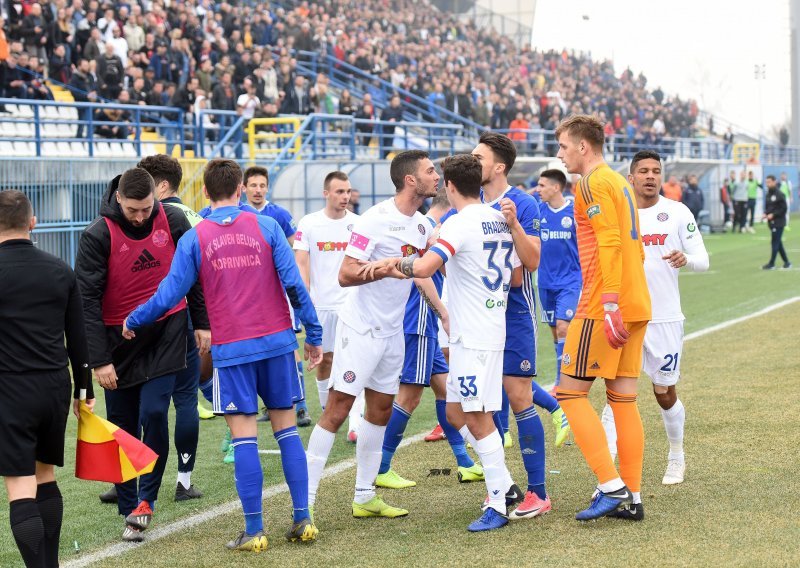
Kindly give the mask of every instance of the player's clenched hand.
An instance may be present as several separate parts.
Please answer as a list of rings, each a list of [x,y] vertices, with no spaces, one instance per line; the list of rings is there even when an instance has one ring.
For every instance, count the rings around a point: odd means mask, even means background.
[[[618,304],[618,294],[602,294],[601,299],[604,306],[604,329],[609,345],[614,349],[618,349],[624,346],[631,334],[625,328],[622,320],[622,316]]]
[[[206,354],[210,352],[211,342],[211,334],[210,330],[204,330],[196,329],[194,333],[196,342],[200,355]]]
[[[506,222],[509,226],[509,228],[514,228],[519,222],[517,218],[517,209],[515,204],[510,198],[504,198],[500,200],[501,212],[504,215]]]
[[[304,359],[310,362],[306,369],[312,370],[318,366],[321,363],[323,356],[322,346],[315,346],[311,345],[306,342],[304,345]]]
[[[73,412],[76,418],[80,419],[80,403],[83,402],[79,399],[73,399]],[[93,412],[95,403],[95,399],[94,398],[90,399],[83,400],[86,404],[86,405],[90,412]]]
[[[110,390],[115,390],[117,387],[117,375],[113,364],[107,364],[93,370],[96,378],[101,387]]]
[[[125,339],[130,340],[134,339],[135,337],[135,332],[131,330],[127,327],[127,318],[126,318],[123,323],[122,335]]]
[[[396,268],[399,259],[395,258],[386,258],[379,260],[370,262],[359,268],[358,275],[364,280],[375,281],[389,276],[405,278]]]
[[[671,267],[678,269],[686,265],[688,261],[685,255],[682,251],[674,250],[668,254],[662,257],[662,259],[667,261]]]

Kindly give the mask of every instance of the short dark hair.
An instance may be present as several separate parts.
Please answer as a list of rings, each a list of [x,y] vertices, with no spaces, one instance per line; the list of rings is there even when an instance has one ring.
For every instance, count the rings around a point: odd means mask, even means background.
[[[236,192],[242,182],[242,172],[241,168],[237,162],[231,159],[217,158],[208,162],[204,170],[203,179],[206,190],[211,200],[216,201],[232,197]]]
[[[252,166],[247,168],[244,172],[243,179],[243,183],[246,185],[250,177],[258,176],[262,176],[266,178],[268,185],[269,183],[269,177],[267,169],[263,167],[259,166]]]
[[[567,179],[565,174],[561,170],[553,168],[555,169],[547,169],[540,173],[540,178],[543,177],[553,181],[563,189],[567,183]]]
[[[155,190],[155,183],[153,178],[147,170],[138,167],[134,167],[124,172],[120,178],[117,190],[121,196],[129,199],[140,200],[144,199],[153,194]]]
[[[26,195],[22,191],[12,189],[0,191],[0,233],[12,231],[26,231],[29,227],[30,220],[33,214],[32,206]]]
[[[482,172],[481,164],[476,157],[470,154],[457,154],[444,159],[441,165],[445,184],[449,181],[454,185],[459,194],[465,197],[472,198],[478,198],[480,195]]]
[[[339,170],[328,173],[324,179],[324,184],[323,186],[324,190],[328,190],[332,181],[335,180],[344,181],[348,181],[349,179],[348,175],[344,172]]]
[[[605,141],[605,136],[603,128],[603,124],[596,116],[581,114],[577,114],[569,117],[559,124],[555,131],[556,141],[560,138],[561,134],[566,133],[574,139],[581,140],[585,140],[595,149],[601,149]]]
[[[479,144],[483,144],[490,148],[498,160],[505,165],[505,174],[508,175],[515,162],[517,154],[516,148],[511,140],[506,135],[494,132],[484,132],[479,139]]]
[[[660,155],[656,151],[650,150],[640,150],[633,156],[630,167],[629,172],[633,173],[636,166],[639,162],[648,159],[657,160],[660,164],[661,160]]]
[[[449,208],[450,206],[449,200],[447,196],[446,192],[443,187],[437,191],[436,195],[432,198],[431,203],[431,208],[440,207]]]
[[[153,177],[155,185],[159,184],[163,181],[167,181],[172,192],[176,192],[179,188],[183,175],[182,168],[178,160],[166,154],[156,154],[142,159],[137,165],[137,167],[144,169]]]
[[[396,191],[400,191],[404,185],[404,180],[407,175],[415,175],[418,169],[418,162],[425,159],[429,158],[429,154],[421,150],[406,150],[398,153],[393,159],[390,165],[390,177],[395,187]]]
[[[777,178],[773,175],[771,174],[766,176],[766,179],[771,179],[773,181],[777,181]]]

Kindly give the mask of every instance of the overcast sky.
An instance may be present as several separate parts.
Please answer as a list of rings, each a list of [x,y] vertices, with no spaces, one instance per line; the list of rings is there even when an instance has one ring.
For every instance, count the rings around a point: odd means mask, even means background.
[[[698,99],[701,107],[752,132],[763,129],[768,136],[772,134],[774,125],[788,123],[791,115],[790,88],[789,0],[732,1],[720,0],[671,0],[656,2],[641,0],[537,0],[533,33],[533,47],[543,49],[564,47],[590,51],[595,58],[612,57],[618,74],[628,65],[635,72],[644,72],[652,89],[660,85],[665,92]],[[766,65],[766,79],[755,80],[754,65]]]

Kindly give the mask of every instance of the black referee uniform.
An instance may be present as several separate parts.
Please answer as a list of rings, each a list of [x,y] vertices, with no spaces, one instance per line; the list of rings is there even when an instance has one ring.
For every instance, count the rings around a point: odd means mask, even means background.
[[[75,275],[69,266],[57,258],[35,248],[29,239],[11,239],[0,243],[0,477],[20,477],[36,475],[36,461],[61,467],[64,463],[65,428],[72,397],[78,398],[80,389],[87,389],[87,398],[93,398],[81,295]],[[63,504],[57,483],[50,482],[38,485],[36,499],[19,499],[10,502],[12,531],[27,566],[56,566]],[[75,385],[73,390],[68,365],[71,361]]]

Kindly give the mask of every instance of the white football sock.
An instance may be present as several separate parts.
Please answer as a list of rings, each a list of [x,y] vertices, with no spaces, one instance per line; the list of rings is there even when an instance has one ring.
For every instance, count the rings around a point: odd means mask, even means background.
[[[488,506],[506,516],[507,512],[505,500],[507,470],[505,466],[503,441],[498,432],[495,431],[473,444],[481,462],[483,468],[489,499]]]
[[[684,458],[683,444],[685,421],[685,409],[679,398],[674,405],[668,410],[661,409],[661,413],[670,447],[668,458],[670,460],[674,459],[683,462]]]
[[[375,425],[363,419],[358,433],[358,439],[356,445],[356,460],[357,464],[354,502],[361,504],[366,503],[376,496],[374,482],[378,473],[382,456],[382,447],[386,426]]]
[[[313,506],[315,502],[317,492],[323,471],[335,440],[335,433],[326,430],[318,425],[316,425],[313,430],[308,442],[307,459],[309,486],[309,505]]]
[[[362,391],[355,399],[348,416],[348,432],[353,431],[359,434],[359,427],[361,423],[365,407],[365,403],[364,392]]]
[[[632,502],[633,504],[637,504],[641,503],[641,493],[639,492],[632,492]]]
[[[181,484],[185,489],[189,489],[191,485],[191,471],[187,472],[178,472],[177,477],[177,482]]]
[[[475,438],[468,429],[466,425],[459,430],[459,432],[465,440],[471,444],[473,448],[477,448],[477,442]],[[505,479],[504,484],[507,493],[511,488],[514,483],[514,481],[504,461],[505,472],[504,479]]]
[[[607,403],[604,408],[601,417],[601,419],[607,439],[609,451],[612,457],[612,461],[616,458],[617,452],[617,435],[613,412],[609,404]]]
[[[619,477],[604,483],[598,484],[597,488],[604,493],[612,493],[621,489],[625,486],[624,482]]]
[[[319,401],[323,410],[327,404],[329,393],[329,377],[324,379],[317,379],[317,386],[319,397]]]

